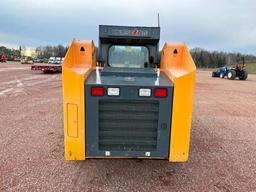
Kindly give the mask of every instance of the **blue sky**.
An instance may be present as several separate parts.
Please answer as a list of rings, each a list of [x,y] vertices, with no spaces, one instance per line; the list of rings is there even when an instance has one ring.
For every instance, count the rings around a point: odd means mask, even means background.
[[[52,45],[61,44],[68,45],[73,38],[82,39],[92,39],[97,45],[98,41],[98,24],[104,24],[157,26],[157,13],[160,13],[161,37],[160,48],[165,41],[172,42],[186,42],[190,48],[199,47],[211,50],[248,53],[256,55],[256,1],[252,0],[157,0],[152,1],[146,0],[42,0],[5,0],[1,2],[0,21],[0,45],[3,45],[16,48],[19,45],[24,45],[28,47],[36,47],[40,45]]]

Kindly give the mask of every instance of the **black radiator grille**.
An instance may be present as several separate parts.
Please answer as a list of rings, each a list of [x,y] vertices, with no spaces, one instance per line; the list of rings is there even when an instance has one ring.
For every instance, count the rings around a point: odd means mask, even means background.
[[[99,103],[99,150],[112,151],[152,151],[156,150],[157,146],[157,130],[158,126],[159,104],[157,101],[141,101],[119,100],[101,100]]]

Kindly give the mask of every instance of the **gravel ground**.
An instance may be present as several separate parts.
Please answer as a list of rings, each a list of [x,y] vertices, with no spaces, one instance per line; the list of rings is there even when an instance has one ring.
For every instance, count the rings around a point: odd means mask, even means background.
[[[210,77],[210,72],[198,70],[197,75],[189,161],[185,163],[169,163],[165,160],[108,159],[92,159],[84,161],[64,161],[61,75],[57,74],[44,74],[30,71],[30,66],[16,63],[0,63],[0,191],[7,191],[132,191],[256,191],[256,75],[249,75],[248,81],[229,80]]]

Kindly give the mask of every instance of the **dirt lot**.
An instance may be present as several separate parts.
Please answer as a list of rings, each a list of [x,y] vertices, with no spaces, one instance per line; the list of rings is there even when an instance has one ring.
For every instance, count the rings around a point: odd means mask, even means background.
[[[169,163],[163,160],[105,159],[97,160],[93,159],[79,162],[65,161],[63,154],[63,128],[62,105],[61,74],[43,74],[30,71],[30,66],[12,63],[4,64],[0,63],[0,191],[7,191],[132,191],[256,191],[256,75],[249,75],[248,81],[231,81],[210,77],[210,72],[198,70],[193,117],[189,163]]]

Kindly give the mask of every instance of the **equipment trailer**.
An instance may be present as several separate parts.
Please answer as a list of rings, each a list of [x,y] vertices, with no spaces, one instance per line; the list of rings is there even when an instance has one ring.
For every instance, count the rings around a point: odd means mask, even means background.
[[[167,159],[171,162],[186,162],[188,158],[195,75],[196,68],[186,44],[165,44],[161,52],[159,52],[160,27],[134,27],[99,25],[99,40],[98,55],[92,41],[73,40],[65,57],[62,68],[63,90],[65,156],[66,160],[84,160],[88,158],[144,158]],[[96,66],[97,60],[101,67]]]
[[[36,63],[35,65],[35,63],[31,66],[31,70],[36,71],[41,71],[45,73],[50,72],[60,72],[62,71],[62,67],[61,64],[52,64],[40,63]]]

